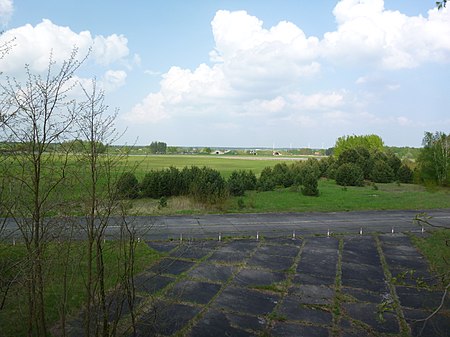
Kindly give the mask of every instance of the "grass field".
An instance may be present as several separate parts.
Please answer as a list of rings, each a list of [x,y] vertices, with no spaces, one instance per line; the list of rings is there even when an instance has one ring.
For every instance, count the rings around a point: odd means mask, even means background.
[[[258,175],[264,167],[273,166],[281,162],[292,163],[294,159],[301,160],[305,157],[291,157],[287,158],[279,157],[235,156],[197,155],[149,155],[147,156],[129,156],[120,168],[121,170],[134,169],[138,179],[141,179],[149,170],[159,170],[172,166],[181,169],[185,167],[196,166],[201,167],[206,166],[220,171],[224,178],[228,178],[234,170],[251,170]]]

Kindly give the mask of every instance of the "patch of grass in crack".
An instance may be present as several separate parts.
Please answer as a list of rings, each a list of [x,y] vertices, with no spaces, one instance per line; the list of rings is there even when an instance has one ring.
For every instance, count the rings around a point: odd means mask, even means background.
[[[341,304],[345,299],[345,298],[341,291],[342,283],[342,257],[344,242],[342,238],[340,238],[338,248],[338,259],[336,268],[335,289],[335,295],[334,300],[332,306],[333,324],[332,329],[332,336],[340,336],[340,322],[342,314],[341,311]]]
[[[267,315],[267,317],[269,320],[283,322],[287,320],[287,318],[286,316],[281,314],[276,311],[274,311]]]
[[[287,291],[287,281],[284,281],[280,282],[275,282],[269,285],[251,285],[250,288],[252,289],[269,291],[279,293],[285,293],[283,292]]]
[[[387,264],[382,248],[380,240],[378,236],[374,236],[375,241],[380,260],[382,267],[390,292],[390,297],[386,299],[379,305],[378,310],[378,318],[380,321],[380,316],[382,317],[384,310],[388,311],[392,311],[397,317],[399,322],[400,328],[400,336],[409,336],[409,328],[406,322],[405,318],[401,309],[400,303],[396,293],[395,286],[393,283],[393,279]]]

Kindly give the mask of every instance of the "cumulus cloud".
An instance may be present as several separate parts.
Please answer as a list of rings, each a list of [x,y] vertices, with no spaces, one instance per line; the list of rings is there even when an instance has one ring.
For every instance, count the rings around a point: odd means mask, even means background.
[[[439,62],[448,61],[450,54],[450,12],[447,8],[441,11],[433,9],[428,12],[428,17],[416,16],[410,17],[397,11],[384,10],[384,0],[341,0],[336,6],[333,12],[336,18],[338,26],[336,31],[326,33],[321,41],[322,53],[325,58],[334,62],[351,64],[355,62],[378,65],[383,68],[392,69],[411,68],[416,67],[425,62]]]
[[[125,71],[119,70],[108,70],[104,75],[102,80],[105,91],[112,91],[124,85],[127,77],[127,73]]]
[[[12,16],[14,9],[12,0],[0,0],[0,24],[4,27],[7,25]]]
[[[162,76],[159,91],[151,93],[132,109],[126,117],[129,121],[140,121],[156,122],[176,116],[188,116],[194,114],[215,114],[221,117],[254,116],[283,119],[313,125],[318,118],[348,122],[358,120],[373,123],[383,123],[382,119],[367,113],[361,99],[341,88],[327,91],[305,92],[308,83],[319,78],[326,80],[326,76],[335,76],[349,67],[362,66],[370,72],[385,71],[417,67],[427,62],[448,62],[450,58],[450,10],[430,10],[427,17],[406,15],[399,12],[384,9],[384,0],[340,0],[333,11],[337,25],[336,30],[325,33],[323,37],[308,36],[295,23],[283,21],[267,29],[261,20],[244,11],[218,11],[211,23],[215,44],[209,55],[211,64],[202,64],[193,70],[180,68],[175,66]],[[354,83],[368,87],[382,81],[362,74]],[[383,82],[385,90],[398,90],[399,83]],[[396,121],[403,125],[405,121],[401,118]]]
[[[0,38],[0,43],[14,39],[14,46],[6,57],[0,60],[0,66],[5,73],[13,75],[18,72],[23,72],[23,68],[25,64],[29,65],[31,70],[37,72],[41,72],[46,70],[48,66],[50,53],[54,62],[58,64],[69,58],[74,47],[79,48],[78,56],[81,58],[88,54],[90,47],[92,51],[91,57],[98,65],[107,66],[128,56],[129,52],[127,44],[127,40],[124,36],[114,34],[106,37],[102,36],[92,36],[89,31],[84,31],[77,33],[66,27],[55,25],[49,20],[45,19],[35,26],[29,24],[6,31]]]

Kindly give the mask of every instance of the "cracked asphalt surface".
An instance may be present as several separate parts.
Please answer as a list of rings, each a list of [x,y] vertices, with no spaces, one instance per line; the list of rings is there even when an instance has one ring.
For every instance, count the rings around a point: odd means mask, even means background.
[[[135,278],[137,294],[137,336],[187,336],[192,337],[215,336],[309,336],[447,336],[450,329],[450,300],[447,296],[442,310],[425,324],[419,320],[431,314],[441,301],[443,292],[439,279],[430,272],[427,262],[411,243],[408,235],[397,233],[386,234],[288,237],[284,236],[218,240],[148,241],[149,246],[165,254],[163,258]],[[124,336],[132,336],[131,330],[123,329]]]

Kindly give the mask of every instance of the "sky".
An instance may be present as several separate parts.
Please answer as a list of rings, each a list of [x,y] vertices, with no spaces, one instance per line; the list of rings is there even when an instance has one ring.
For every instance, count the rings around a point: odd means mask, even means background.
[[[57,66],[67,59],[76,45],[79,57],[84,57],[91,47],[90,55],[76,75],[76,80],[88,86],[93,77],[104,90],[111,113],[117,109],[116,127],[120,130],[126,130],[119,143],[147,145],[154,141],[164,141],[170,146],[329,148],[333,146],[337,138],[346,135],[378,134],[388,146],[420,146],[425,131],[450,132],[450,8],[438,11],[433,0],[344,0],[338,1],[280,0],[136,0],[132,1],[106,0],[0,0],[0,24],[4,33],[0,36],[0,45],[13,39],[13,48],[0,61],[1,81],[8,77],[23,78],[26,63],[35,74],[44,73],[48,66],[50,52]]]

